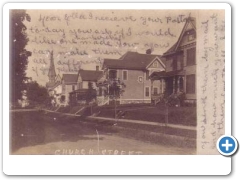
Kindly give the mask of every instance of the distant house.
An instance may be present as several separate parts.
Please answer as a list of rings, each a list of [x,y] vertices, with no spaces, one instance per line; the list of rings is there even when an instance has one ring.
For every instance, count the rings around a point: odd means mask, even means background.
[[[96,94],[97,88],[96,84],[100,78],[101,79],[103,76],[103,71],[95,70],[84,70],[80,69],[78,73],[76,79],[76,88],[71,90],[70,94],[70,98],[72,103],[77,104],[82,104],[86,103],[86,94],[90,86],[92,87],[93,94]]]
[[[195,18],[189,17],[186,22],[179,37],[177,42],[168,50],[162,55],[166,60],[166,72],[158,72],[151,75],[151,79],[156,80],[160,80],[164,79],[166,83],[166,92],[169,96],[174,93],[176,94],[180,92],[186,92],[186,102],[192,103],[196,103],[196,23]]]
[[[107,79],[118,79],[126,85],[124,92],[118,101],[120,104],[137,103],[150,103],[152,99],[151,98],[153,94],[158,95],[164,92],[163,91],[164,81],[156,81],[152,83],[149,77],[153,72],[160,72],[165,71],[165,63],[161,56],[157,55],[152,55],[148,49],[147,54],[141,54],[137,52],[128,52],[118,59],[104,59],[103,67],[104,73],[104,77]],[[106,88],[101,90],[101,87],[99,87],[99,96],[104,96],[108,91]]]
[[[62,92],[60,100],[61,101],[61,105],[65,105],[65,106],[69,104],[69,93],[76,90],[77,88],[77,74],[63,74],[62,77],[62,83],[61,81],[62,88]]]
[[[53,105],[59,105],[60,103],[60,96],[62,93],[62,79],[59,74],[57,75],[56,75],[54,62],[53,55],[53,51],[51,51],[50,54],[50,64],[48,74],[48,82],[46,83],[46,87],[48,90],[49,95],[54,98],[54,102]]]

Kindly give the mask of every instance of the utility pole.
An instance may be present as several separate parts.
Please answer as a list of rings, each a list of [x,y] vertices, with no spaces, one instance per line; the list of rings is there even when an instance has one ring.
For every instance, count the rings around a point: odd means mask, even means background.
[[[168,126],[168,116],[169,112],[167,111],[169,111],[168,106],[167,102],[166,104],[165,102],[165,126]]]
[[[117,117],[116,104],[116,93],[114,88],[114,98],[115,110],[114,108],[115,114],[115,120]]]

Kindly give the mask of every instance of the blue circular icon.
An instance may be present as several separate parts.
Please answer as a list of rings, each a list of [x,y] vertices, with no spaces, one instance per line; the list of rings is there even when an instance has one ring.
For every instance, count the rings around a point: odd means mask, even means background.
[[[227,156],[233,155],[236,151],[238,147],[238,143],[236,139],[232,136],[227,136],[223,135],[225,136],[221,136],[218,140],[216,145],[218,150],[222,155]]]

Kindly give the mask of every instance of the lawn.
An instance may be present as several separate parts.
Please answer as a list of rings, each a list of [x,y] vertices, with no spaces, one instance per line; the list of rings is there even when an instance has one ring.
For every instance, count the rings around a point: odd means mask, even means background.
[[[167,118],[167,114],[168,114],[168,118],[168,123],[184,125],[191,126],[197,126],[196,107],[169,107],[168,109],[168,113],[165,112],[167,112],[167,111],[165,106],[157,105],[159,106],[151,106],[147,105],[147,106],[118,106],[116,111],[120,110],[125,111],[125,114],[124,119],[139,120],[155,122],[165,123]],[[114,107],[101,107],[96,110],[100,112],[101,113],[97,116],[104,117],[114,118]]]

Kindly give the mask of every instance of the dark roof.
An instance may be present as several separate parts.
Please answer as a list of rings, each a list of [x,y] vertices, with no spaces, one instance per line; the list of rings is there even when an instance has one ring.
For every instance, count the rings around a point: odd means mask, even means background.
[[[76,83],[77,81],[77,74],[63,74],[62,79],[65,83]]]
[[[103,71],[89,70],[79,70],[79,74],[80,74],[83,81],[96,81],[100,79],[103,75]]]
[[[46,83],[46,87],[47,87],[49,91],[54,89],[56,87],[62,83],[58,81],[56,82],[51,82],[53,83],[48,82]]]
[[[165,52],[164,55],[167,54],[168,55],[175,52],[175,49],[177,45],[177,42]]]
[[[185,75],[185,70],[177,70],[173,71],[166,72],[166,71],[157,72],[153,72],[150,76],[150,78],[155,79],[157,79],[163,77],[168,77],[178,75]]]
[[[75,94],[75,93],[84,95],[85,94],[89,92],[89,89],[78,89],[69,93],[70,94]],[[96,93],[96,89],[91,89],[91,92]]]
[[[157,57],[160,59],[161,57],[160,55],[146,54],[141,54],[137,52],[130,52],[130,51],[126,53],[119,59],[104,59],[104,62],[103,66],[105,66],[109,68],[118,69],[132,69],[141,70],[145,70],[148,65]],[[164,63],[165,63],[162,59],[160,60]]]
[[[75,90],[71,92],[70,93],[70,94],[77,93],[85,93],[89,90],[87,89],[78,89],[76,90]]]
[[[192,17],[189,17],[186,21],[186,22],[184,26],[177,42],[166,51],[163,55],[163,56],[167,56],[168,55],[173,54],[178,51],[177,49],[179,45],[179,41],[181,41],[183,34],[183,32],[187,24],[191,23],[193,27],[193,29],[196,29],[196,19]]]

